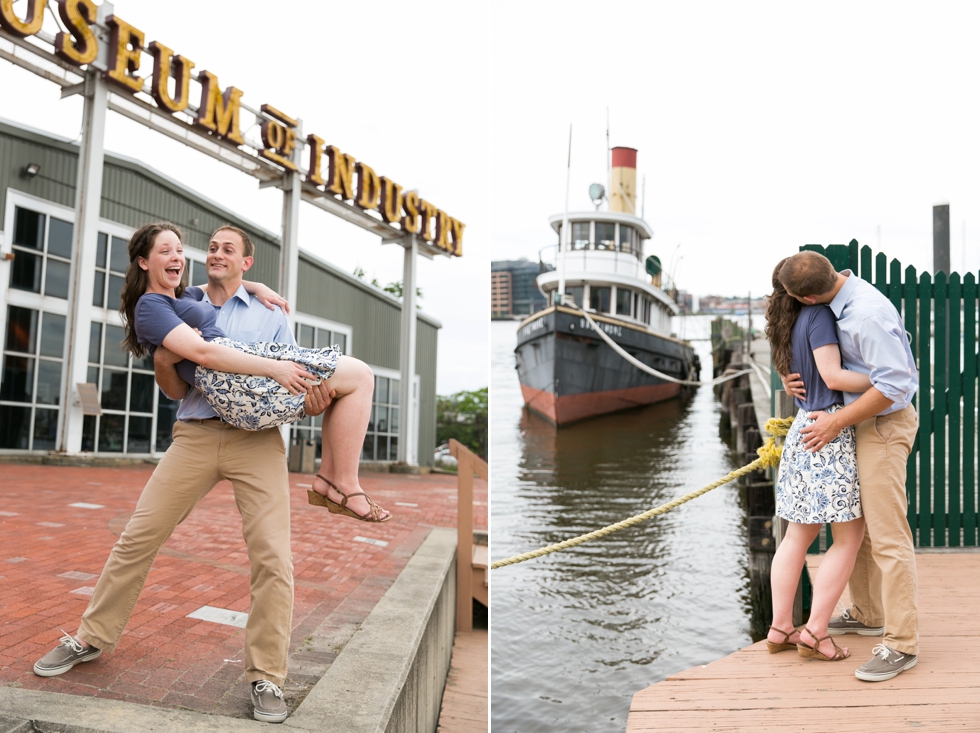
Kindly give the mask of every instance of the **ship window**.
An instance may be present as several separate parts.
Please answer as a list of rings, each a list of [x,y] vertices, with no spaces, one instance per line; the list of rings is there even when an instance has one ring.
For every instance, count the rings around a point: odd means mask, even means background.
[[[584,290],[584,286],[566,286],[565,292],[566,298],[566,302],[569,300],[573,301],[576,306],[582,307]]]
[[[602,313],[610,313],[610,307],[611,287],[595,287],[591,287],[590,302],[590,306],[594,311]]]
[[[590,222],[576,222],[572,224],[572,245],[571,249],[576,250],[581,250],[588,249],[590,241]]]
[[[633,241],[633,228],[626,225],[620,225],[619,238],[619,250],[623,252],[634,252]]]
[[[596,249],[605,250],[615,250],[615,223],[596,222]]]
[[[631,299],[632,293],[630,290],[623,288],[617,288],[616,302],[617,306],[616,310],[617,314],[629,316],[630,314]]]

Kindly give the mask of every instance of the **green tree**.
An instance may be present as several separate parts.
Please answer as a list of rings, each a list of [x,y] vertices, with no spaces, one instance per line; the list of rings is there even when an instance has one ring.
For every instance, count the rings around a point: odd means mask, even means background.
[[[437,444],[447,443],[450,438],[454,438],[485,460],[487,459],[488,435],[488,387],[473,391],[461,391],[448,396],[437,396]]]
[[[389,283],[382,287],[376,277],[371,280],[372,285],[400,299],[403,297],[403,283],[399,281]],[[353,272],[354,276],[362,280],[366,280],[365,271],[361,268],[357,266]],[[424,296],[420,287],[416,287],[416,297],[420,299]],[[419,304],[417,308],[421,307]]]

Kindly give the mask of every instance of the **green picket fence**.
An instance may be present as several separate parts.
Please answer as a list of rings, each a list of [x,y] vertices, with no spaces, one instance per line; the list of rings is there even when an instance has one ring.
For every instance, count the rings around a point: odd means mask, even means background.
[[[919,431],[907,465],[908,520],[918,547],[976,546],[978,542],[977,452],[978,302],[976,274],[917,273],[913,266],[903,267],[897,259],[888,260],[882,252],[874,256],[870,248],[852,240],[849,245],[805,245],[801,250],[814,250],[828,257],[838,271],[848,269],[876,287],[893,303],[903,319],[919,369],[920,387],[915,402],[919,417]],[[831,544],[830,529],[826,528],[825,547]],[[819,551],[816,541],[810,551]]]

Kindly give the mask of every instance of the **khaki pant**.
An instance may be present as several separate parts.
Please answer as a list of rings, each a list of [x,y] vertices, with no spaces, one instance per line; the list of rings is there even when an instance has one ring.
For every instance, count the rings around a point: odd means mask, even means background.
[[[869,626],[885,626],[883,644],[894,650],[913,655],[918,653],[917,599],[917,579],[913,537],[907,520],[906,465],[918,427],[917,415],[911,405],[902,411],[865,420],[857,425],[857,457],[862,507],[866,525],[865,536],[849,580],[849,590],[855,619]]]
[[[232,480],[251,566],[251,602],[245,634],[246,676],[249,682],[264,679],[281,686],[286,675],[293,597],[293,583],[290,543],[288,480],[284,446],[279,430],[243,431],[217,420],[175,423],[174,440],[143,490],[134,513],[110,555],[79,627],[78,636],[93,646],[110,652],[115,648],[128,621],[158,550],[197,504],[221,479]]]

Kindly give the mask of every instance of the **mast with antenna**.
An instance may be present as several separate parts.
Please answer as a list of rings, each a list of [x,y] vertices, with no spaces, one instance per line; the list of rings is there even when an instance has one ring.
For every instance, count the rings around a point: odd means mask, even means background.
[[[560,249],[559,266],[559,280],[555,298],[555,304],[562,304],[564,300],[565,288],[565,265],[567,252],[569,248],[571,239],[569,231],[569,217],[570,175],[571,149],[572,143],[572,124],[570,124],[569,131],[569,143],[566,182],[566,196],[563,220],[559,245]]]

